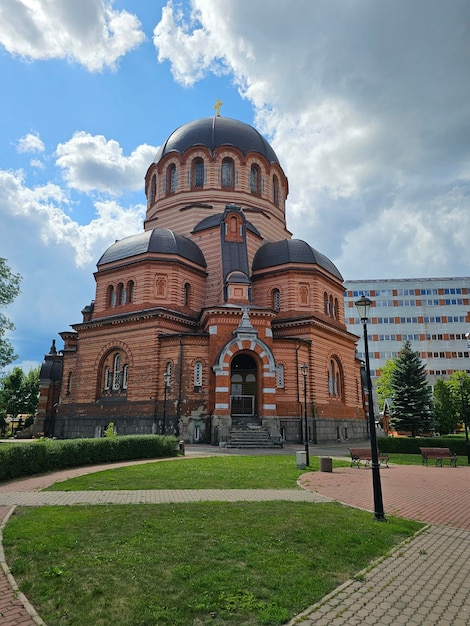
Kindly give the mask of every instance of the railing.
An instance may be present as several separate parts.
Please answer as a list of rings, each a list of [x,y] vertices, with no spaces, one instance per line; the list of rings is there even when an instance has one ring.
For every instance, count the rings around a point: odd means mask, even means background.
[[[255,396],[251,395],[239,395],[235,396],[231,396],[231,416],[253,416],[255,413]]]

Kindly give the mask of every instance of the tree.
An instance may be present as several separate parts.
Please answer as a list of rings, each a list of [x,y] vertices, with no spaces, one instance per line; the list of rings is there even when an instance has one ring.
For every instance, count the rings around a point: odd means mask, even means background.
[[[15,418],[20,414],[26,414],[32,416],[36,413],[38,405],[39,393],[39,367],[33,369],[26,375],[20,367],[15,367],[10,374],[3,377],[0,382],[0,411],[3,411]]]
[[[6,259],[0,257],[0,310],[13,302],[20,292],[20,287],[21,275],[12,273],[6,262]],[[10,319],[0,312],[0,370],[14,361],[17,357],[10,342],[5,336],[7,332],[13,330],[14,326]]]
[[[383,411],[385,401],[387,398],[391,398],[392,393],[392,389],[391,382],[392,373],[396,366],[396,358],[392,357],[392,358],[386,361],[386,362],[380,371],[380,376],[376,384],[377,395],[379,402],[379,410]]]
[[[392,402],[390,424],[395,430],[410,431],[413,437],[417,435],[432,429],[432,416],[431,412],[432,400],[431,389],[428,385],[425,368],[418,353],[412,350],[410,342],[406,340],[396,359],[395,366],[391,375],[391,386],[392,390],[391,397]]]
[[[435,426],[438,431],[443,434],[453,433],[457,426],[460,416],[460,409],[461,402],[456,406],[456,395],[448,381],[438,379],[434,385],[433,396],[433,410]]]

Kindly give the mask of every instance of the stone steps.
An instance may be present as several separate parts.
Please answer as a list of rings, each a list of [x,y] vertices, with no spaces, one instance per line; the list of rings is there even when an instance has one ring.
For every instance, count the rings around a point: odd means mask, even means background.
[[[273,441],[269,433],[266,429],[260,427],[258,428],[232,428],[230,431],[230,440],[225,447],[236,448],[279,448],[280,444]]]

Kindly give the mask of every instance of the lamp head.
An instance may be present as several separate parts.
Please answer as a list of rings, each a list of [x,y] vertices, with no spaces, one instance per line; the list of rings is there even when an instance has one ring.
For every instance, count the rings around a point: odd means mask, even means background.
[[[355,303],[360,319],[364,322],[368,320],[369,315],[369,311],[372,304],[372,301],[363,294],[360,299],[357,301]]]

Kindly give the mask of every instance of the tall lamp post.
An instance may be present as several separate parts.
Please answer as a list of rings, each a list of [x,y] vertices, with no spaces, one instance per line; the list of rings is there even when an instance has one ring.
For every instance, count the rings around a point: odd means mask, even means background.
[[[368,342],[367,327],[367,322],[372,301],[363,295],[355,304],[361,321],[363,325],[364,346],[366,367],[366,373],[368,393],[368,406],[370,435],[371,453],[371,463],[373,482],[374,508],[375,521],[386,521],[384,514],[380,474],[380,468],[378,460],[375,420],[373,405],[373,399]]]
[[[168,371],[163,374],[164,382],[164,399],[163,410],[162,431],[162,435],[166,434],[165,433],[166,423],[166,412],[167,396],[167,392],[170,385],[171,375]]]
[[[461,376],[459,379],[459,383],[461,395],[461,406],[462,420],[464,421],[466,442],[467,462],[470,466],[470,448],[468,431],[467,410],[464,395],[464,380]]]
[[[307,410],[307,374],[308,366],[304,363],[300,368],[302,372],[303,380],[304,404],[304,441],[306,457],[306,466],[309,466],[309,452],[308,433]]]

